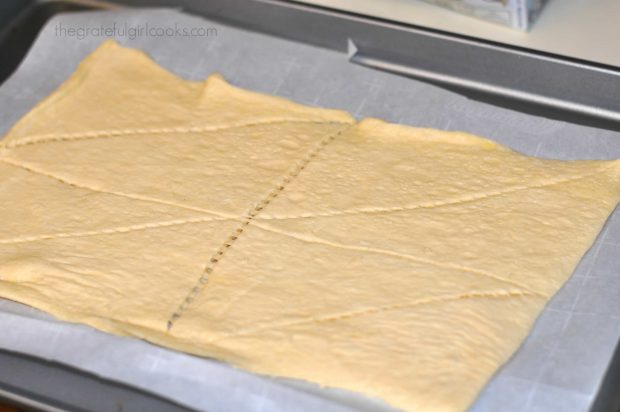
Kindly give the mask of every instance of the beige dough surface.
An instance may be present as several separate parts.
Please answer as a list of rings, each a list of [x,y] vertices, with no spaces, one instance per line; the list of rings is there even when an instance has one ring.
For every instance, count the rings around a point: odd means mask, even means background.
[[[64,320],[88,324],[111,333],[138,337],[171,348],[218,359],[261,374],[301,379],[377,397],[400,409],[415,411],[462,411],[468,407],[491,376],[518,348],[547,301],[566,281],[620,199],[620,161],[555,161],[524,156],[491,141],[467,134],[393,125],[371,118],[357,123],[346,112],[308,107],[277,98],[235,88],[216,75],[203,82],[187,82],[163,70],[142,53],[107,42],[82,62],[71,78],[15,125],[0,144],[0,295],[47,311]]]

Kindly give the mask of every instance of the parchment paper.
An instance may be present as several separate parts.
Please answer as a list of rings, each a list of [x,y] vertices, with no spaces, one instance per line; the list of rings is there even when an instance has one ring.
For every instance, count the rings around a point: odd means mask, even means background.
[[[359,117],[373,116],[411,125],[466,131],[490,138],[527,154],[560,159],[607,159],[620,157],[620,134],[531,116],[475,102],[425,83],[352,65],[345,55],[225,26],[170,10],[92,12],[60,15],[48,23],[18,71],[0,88],[0,134],[4,134],[8,128],[42,98],[50,93],[68,77],[80,60],[105,39],[100,30],[80,38],[58,28],[116,27],[116,38],[120,43],[146,51],[160,64],[183,77],[197,80],[217,70],[234,84],[254,90],[287,97],[306,104],[344,109]],[[0,347],[56,361],[162,395],[193,408],[211,411],[298,411],[391,410],[381,402],[336,390],[321,389],[314,385],[253,375],[212,360],[203,359],[161,348],[136,339],[117,337],[84,326],[61,322],[39,311],[8,301],[0,302]],[[620,336],[620,213],[616,212],[610,219],[594,245],[571,278],[545,309],[525,343],[512,359],[494,376],[473,407],[473,411],[584,411],[588,409]],[[152,27],[217,28],[217,36],[150,36],[120,31],[124,27],[138,27],[148,23]]]

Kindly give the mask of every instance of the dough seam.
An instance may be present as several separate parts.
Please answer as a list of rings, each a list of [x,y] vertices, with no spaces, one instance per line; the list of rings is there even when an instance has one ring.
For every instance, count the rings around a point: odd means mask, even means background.
[[[349,124],[336,132],[330,134],[324,138],[304,155],[301,159],[297,161],[281,179],[280,183],[250,209],[242,222],[224,242],[220,246],[211,257],[205,266],[197,282],[174,312],[170,316],[167,323],[167,331],[171,329],[187,308],[191,304],[207,283],[210,275],[219,261],[223,258],[227,249],[229,249],[261,211],[269,205],[285,188],[291,181],[295,179],[322,150],[337,137],[355,125]],[[331,122],[320,122],[324,124]]]
[[[296,219],[323,217],[329,217],[347,215],[352,215],[382,213],[390,213],[427,208],[429,209],[443,206],[456,205],[485,199],[525,190],[543,188],[563,183],[579,180],[600,174],[600,170],[594,172],[573,176],[551,179],[531,185],[524,185],[514,186],[507,189],[489,192],[483,192],[471,194],[441,201],[413,204],[414,205],[383,208],[373,207],[367,207],[344,210],[334,210],[322,212],[293,215],[267,215],[260,218],[262,220],[273,220]],[[615,166],[610,163],[604,171],[610,169]]]
[[[580,175],[548,180],[540,184],[517,186],[501,191],[480,193],[437,202],[422,203],[406,206],[385,208],[369,207],[353,209],[309,213],[294,215],[273,215],[261,216],[256,220],[280,220],[310,218],[379,213],[389,213],[427,208],[432,208],[469,202],[535,188],[541,188],[594,176],[597,172]],[[43,169],[6,156],[0,156],[0,161],[23,169],[32,173],[42,175],[68,185],[75,187],[137,200],[158,203],[213,215],[226,219],[238,220],[242,217],[218,211],[209,210],[199,207],[146,196],[97,188],[84,183],[78,182],[69,177],[57,175]],[[605,170],[610,169],[616,165],[610,164]]]
[[[530,292],[524,291],[501,291],[479,292],[472,292],[455,295],[449,295],[439,296],[434,298],[420,299],[405,303],[381,306],[368,308],[355,311],[349,311],[337,313],[319,317],[307,318],[289,322],[273,323],[257,327],[244,329],[209,340],[205,343],[210,344],[226,339],[242,336],[247,336],[257,332],[261,332],[266,330],[280,328],[316,323],[331,322],[393,310],[405,309],[423,305],[469,299],[482,299],[486,298],[495,299],[525,297],[530,297],[545,298]]]
[[[4,156],[6,157],[0,157],[0,161],[5,163],[22,169],[34,174],[44,176],[70,186],[77,188],[89,190],[94,192],[107,194],[131,199],[146,202],[161,204],[204,213],[210,215],[214,215],[225,219],[236,220],[240,220],[240,216],[213,211],[199,207],[147,196],[99,188],[86,183],[78,182],[77,179],[66,176],[61,176],[50,172],[38,167]]]
[[[50,142],[81,140],[109,138],[124,136],[139,135],[170,133],[194,133],[220,131],[230,129],[284,123],[333,124],[350,124],[350,123],[335,121],[305,120],[297,118],[275,118],[267,120],[237,123],[237,124],[217,126],[171,127],[109,130],[90,131],[79,133],[55,134],[49,134],[29,136],[6,141],[3,147],[10,148],[17,148],[25,146]]]
[[[118,234],[150,229],[174,226],[195,223],[199,223],[215,221],[232,220],[228,218],[205,216],[199,216],[194,218],[178,219],[138,224],[104,228],[99,230],[85,231],[64,232],[23,237],[19,237],[4,239],[0,239],[0,244],[13,244],[65,238],[83,237],[94,236],[104,234]]]
[[[483,270],[481,270],[466,266],[447,263],[443,263],[433,260],[398,252],[392,250],[356,245],[352,245],[344,243],[332,241],[312,235],[301,235],[297,233],[288,231],[280,230],[270,225],[259,223],[255,221],[254,226],[270,232],[279,234],[305,242],[321,244],[335,248],[379,254],[408,260],[419,263],[423,263],[438,267],[456,270],[490,278],[496,280],[509,284],[533,295],[548,299],[548,295],[531,289],[519,283]]]

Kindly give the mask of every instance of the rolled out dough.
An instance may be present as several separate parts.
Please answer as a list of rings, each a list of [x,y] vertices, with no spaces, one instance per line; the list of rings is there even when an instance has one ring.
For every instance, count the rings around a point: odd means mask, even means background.
[[[12,127],[0,147],[0,296],[35,306],[68,321],[84,323],[112,333],[133,336],[190,353],[216,358],[257,373],[302,379],[378,397],[399,408],[418,411],[455,411],[467,409],[488,379],[519,346],[546,302],[564,283],[620,199],[620,161],[555,161],[524,156],[490,141],[467,134],[398,126],[370,118],[357,123],[345,112],[301,106],[288,101],[235,88],[216,75],[203,82],[187,82],[163,70],[143,54],[108,41],[84,61],[65,84]]]

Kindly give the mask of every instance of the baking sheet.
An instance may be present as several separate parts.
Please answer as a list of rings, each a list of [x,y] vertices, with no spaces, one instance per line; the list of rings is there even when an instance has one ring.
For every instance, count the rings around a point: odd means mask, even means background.
[[[217,70],[237,86],[290,98],[305,104],[344,109],[358,117],[373,116],[399,123],[450,130],[462,130],[490,138],[527,154],[560,159],[607,159],[620,157],[620,134],[531,116],[471,101],[461,96],[424,83],[350,64],[342,54],[229,27],[171,10],[150,10],[62,14],[49,22],[19,69],[0,89],[0,135],[42,98],[50,93],[72,73],[79,61],[105,40],[101,27],[112,28],[119,43],[146,51],[161,65],[186,78],[198,80]],[[0,328],[8,333],[0,334],[0,347],[57,361],[159,394],[196,409],[216,411],[392,410],[382,402],[336,390],[323,389],[311,384],[255,376],[218,362],[164,349],[139,340],[109,335],[85,326],[61,322],[41,312],[12,302],[0,300]],[[472,407],[472,411],[586,411],[591,403],[620,335],[620,213],[615,212],[571,278],[545,309],[524,345],[493,378]],[[137,35],[137,29],[147,24],[152,28],[217,28],[210,36],[156,35]],[[61,28],[91,29],[89,34],[71,36]]]

